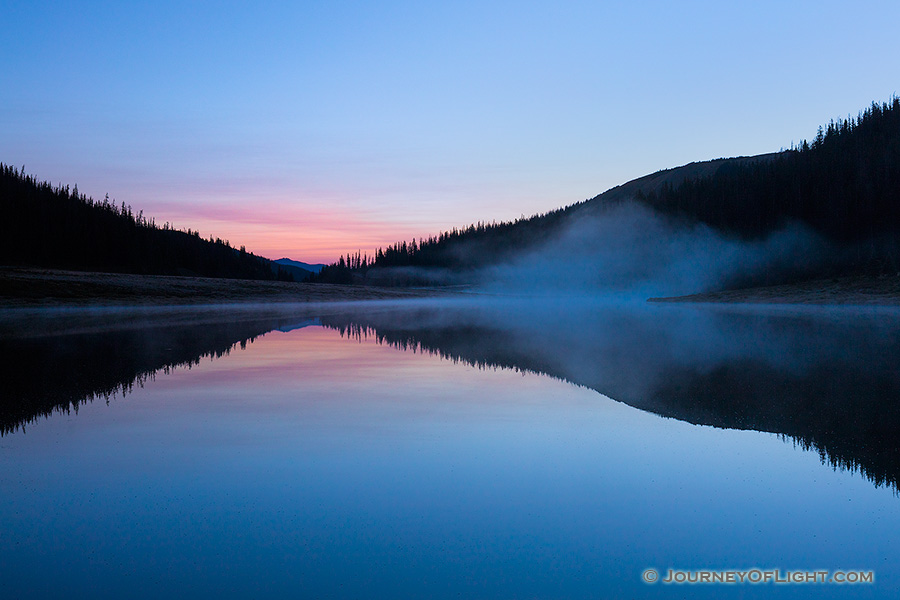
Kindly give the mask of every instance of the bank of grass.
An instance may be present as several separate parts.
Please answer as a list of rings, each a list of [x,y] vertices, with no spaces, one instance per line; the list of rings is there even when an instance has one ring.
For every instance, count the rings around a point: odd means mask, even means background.
[[[787,284],[740,289],[663,298],[650,298],[649,302],[699,302],[722,303],[776,304],[840,305],[881,306],[900,306],[900,274],[892,275],[869,276],[863,275],[819,279]]]
[[[383,288],[360,286],[192,277],[121,274],[8,267],[0,267],[0,308],[77,306],[92,305],[122,306],[219,304],[228,303],[288,303],[399,299],[432,296],[442,292],[434,290]]]
[[[337,302],[369,300],[393,300],[452,295],[459,292],[439,289],[389,288],[365,286],[172,276],[163,276],[86,272],[12,267],[0,267],[0,308],[30,308],[76,306],[150,306],[215,304]],[[649,302],[688,302],[776,304],[900,306],[900,274],[875,276],[852,276],[818,279],[795,283],[662,298],[648,298]]]

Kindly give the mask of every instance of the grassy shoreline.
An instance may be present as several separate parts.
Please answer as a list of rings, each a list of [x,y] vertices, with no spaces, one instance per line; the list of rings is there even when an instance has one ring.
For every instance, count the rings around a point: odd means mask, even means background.
[[[886,275],[872,276],[859,275],[811,280],[787,284],[712,292],[673,297],[649,298],[648,302],[736,303],[759,304],[786,304],[864,306],[900,306],[900,275],[890,276]]]
[[[107,273],[12,267],[0,267],[0,309],[79,307],[89,306],[138,307],[223,304],[344,302],[370,300],[398,300],[450,295],[456,295],[458,291],[433,289],[385,288],[366,286],[170,276]],[[721,291],[673,297],[649,298],[648,303],[723,303],[892,306],[900,306],[900,276],[883,276],[851,276],[813,280],[788,284]]]
[[[361,286],[193,277],[84,272],[34,268],[0,267],[0,309],[99,305],[112,306],[145,306],[247,303],[294,303],[369,300],[389,300],[426,297],[443,294],[438,290],[383,288]]]

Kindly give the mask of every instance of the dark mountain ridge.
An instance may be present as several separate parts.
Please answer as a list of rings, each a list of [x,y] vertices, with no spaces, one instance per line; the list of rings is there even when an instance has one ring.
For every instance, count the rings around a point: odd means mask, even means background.
[[[306,272],[307,274],[319,272],[325,265],[323,264],[311,264],[286,258],[281,258],[273,261],[273,262],[284,267],[289,267],[298,269]]]
[[[588,200],[572,206],[584,208],[593,208],[595,204],[628,200],[634,199],[636,196],[657,193],[667,187],[676,187],[689,180],[715,176],[724,165],[747,165],[762,161],[769,161],[777,158],[782,153],[769,153],[758,155],[716,159],[694,162],[674,168],[661,170],[614,187]]]

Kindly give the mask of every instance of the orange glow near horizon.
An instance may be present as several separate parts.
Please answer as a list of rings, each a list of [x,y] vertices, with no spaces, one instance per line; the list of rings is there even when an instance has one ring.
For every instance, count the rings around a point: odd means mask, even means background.
[[[375,215],[355,216],[342,209],[314,209],[273,205],[248,207],[196,205],[191,206],[170,204],[154,208],[157,225],[169,222],[176,228],[197,230],[203,238],[214,237],[229,241],[234,247],[244,246],[249,252],[271,259],[287,258],[309,263],[333,263],[341,256],[359,251],[372,257],[376,249],[388,246],[400,241],[423,238],[453,227],[434,224],[431,228],[418,222],[388,221]]]

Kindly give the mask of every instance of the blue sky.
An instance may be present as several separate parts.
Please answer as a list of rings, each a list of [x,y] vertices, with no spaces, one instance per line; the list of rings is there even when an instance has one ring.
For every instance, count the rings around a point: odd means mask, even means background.
[[[900,62],[896,42],[900,3],[894,2],[487,2],[333,2],[245,2],[0,2],[5,21],[0,42],[0,161],[25,167],[43,179],[70,184],[99,199],[107,194],[161,220],[222,237],[267,256],[316,261],[481,220],[505,220],[570,204],[647,173],[697,160],[774,151],[814,134],[817,126],[900,92]]]

